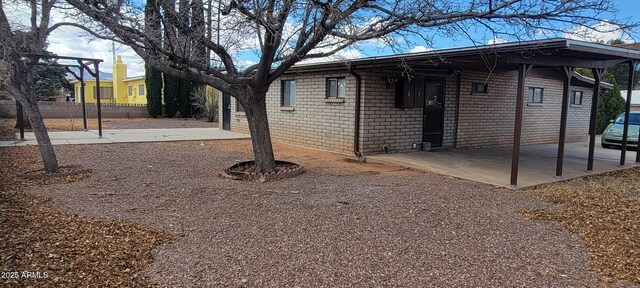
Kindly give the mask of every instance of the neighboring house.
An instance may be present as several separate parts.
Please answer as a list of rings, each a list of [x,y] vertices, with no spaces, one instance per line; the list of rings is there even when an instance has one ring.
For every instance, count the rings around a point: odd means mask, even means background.
[[[640,59],[640,52],[621,48],[566,39],[542,40],[450,49],[409,54],[349,60],[342,62],[303,64],[297,65],[272,84],[267,95],[267,105],[271,135],[275,139],[298,145],[344,153],[354,152],[357,156],[388,152],[405,152],[417,150],[424,146],[450,148],[509,146],[513,145],[519,116],[521,120],[521,145],[559,142],[565,68],[573,66],[602,69],[629,59]],[[594,80],[574,73],[568,92],[566,141],[585,141],[588,135]],[[221,101],[222,129],[249,133],[245,115],[232,97],[225,95]],[[516,113],[520,68],[524,76],[523,110],[521,114]],[[406,62],[413,69],[408,73],[402,68]],[[611,87],[603,83],[602,88]]]
[[[127,77],[127,69],[126,64],[122,63],[121,56],[118,55],[113,66],[113,70],[112,79],[100,79],[100,85],[101,103],[124,104],[147,104],[145,81],[145,76]],[[96,103],[96,83],[95,79],[84,80],[85,88],[85,99],[86,103]],[[70,81],[74,86],[74,94],[76,102],[81,103],[80,91],[80,82],[77,80]]]
[[[631,105],[631,111],[640,111],[640,90],[632,90]],[[625,102],[626,102],[627,96],[627,90],[621,90],[621,95],[624,100],[625,98]]]

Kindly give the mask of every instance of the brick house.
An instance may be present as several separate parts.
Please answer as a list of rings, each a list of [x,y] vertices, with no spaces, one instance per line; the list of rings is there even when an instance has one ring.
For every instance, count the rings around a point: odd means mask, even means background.
[[[275,139],[292,144],[342,153],[354,153],[358,156],[419,150],[425,145],[435,148],[465,148],[522,145],[586,140],[589,136],[593,91],[609,85],[573,72],[575,67],[601,69],[632,59],[640,59],[640,52],[626,49],[565,39],[550,39],[476,47],[460,48],[390,56],[359,59],[346,62],[307,64],[297,65],[272,84],[267,95],[267,105],[271,135]],[[224,129],[248,133],[248,127],[244,113],[232,97],[225,96],[221,108]],[[563,120],[563,100],[566,75],[571,75],[567,93],[566,116]],[[412,70],[408,78],[400,63],[408,63]],[[523,78],[521,94],[519,88],[519,78]],[[517,112],[519,96],[522,110]]]

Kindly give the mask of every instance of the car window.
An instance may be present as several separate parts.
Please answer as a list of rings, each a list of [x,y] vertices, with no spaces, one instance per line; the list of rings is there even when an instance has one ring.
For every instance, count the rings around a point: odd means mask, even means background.
[[[630,120],[630,125],[640,125],[640,113],[631,113]],[[624,124],[625,116],[624,118],[624,113],[618,116],[615,122],[617,124]]]

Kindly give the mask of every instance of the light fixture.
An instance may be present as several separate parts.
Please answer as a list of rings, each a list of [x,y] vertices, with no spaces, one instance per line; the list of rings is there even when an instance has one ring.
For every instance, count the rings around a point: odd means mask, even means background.
[[[393,83],[395,85],[398,81],[398,79],[396,78],[382,78],[384,79],[386,84],[386,88],[389,89]]]

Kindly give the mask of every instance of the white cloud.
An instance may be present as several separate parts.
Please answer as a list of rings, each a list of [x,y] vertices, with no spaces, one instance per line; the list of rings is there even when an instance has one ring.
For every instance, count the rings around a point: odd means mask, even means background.
[[[359,50],[355,49],[345,49],[338,52],[332,55],[320,58],[314,58],[306,59],[300,62],[302,64],[329,62],[342,61],[352,59],[357,59],[363,56]],[[318,49],[312,51],[312,53],[319,52]],[[329,51],[329,48],[325,49],[321,49],[324,50]]]
[[[508,41],[497,36],[494,36],[493,38],[487,41],[487,45],[493,45],[498,44],[507,43]]]
[[[112,41],[101,40],[97,39],[93,40],[76,36],[82,32],[77,28],[66,28],[62,27],[50,34],[49,41],[49,45],[47,50],[59,55],[101,59],[105,61],[100,64],[100,71],[111,73],[113,64],[113,56],[112,47],[115,46],[116,55],[121,55],[123,63],[127,65],[128,77],[144,75],[145,71],[144,66],[144,61],[129,47],[118,44],[112,45]]]
[[[63,26],[55,30],[49,35],[47,51],[63,56],[102,59],[105,61],[100,64],[100,71],[110,73],[112,72],[113,60],[112,45],[111,41],[95,39],[79,36],[85,33],[81,29],[67,26]],[[117,44],[115,46],[116,54],[121,56],[128,69],[128,76],[135,76],[144,75],[144,62],[130,47]],[[25,29],[29,24],[30,11],[24,3],[11,2],[7,7],[6,12],[11,20],[12,29]],[[62,11],[54,8],[52,11],[50,25],[60,22],[73,22],[74,19],[70,19],[64,15]],[[60,63],[72,63],[60,61]]]
[[[594,25],[590,28],[582,26],[578,26],[563,34],[563,37],[578,40],[593,42],[601,42],[606,43],[612,40],[619,39],[626,41],[631,41],[630,37],[620,28],[620,26],[603,21],[599,23]]]
[[[417,45],[419,46],[416,46],[409,51],[411,53],[417,53],[421,52],[432,51],[433,49],[434,48],[429,48],[421,45]]]

